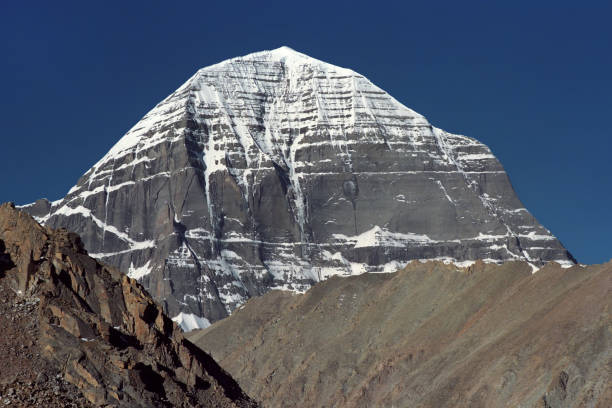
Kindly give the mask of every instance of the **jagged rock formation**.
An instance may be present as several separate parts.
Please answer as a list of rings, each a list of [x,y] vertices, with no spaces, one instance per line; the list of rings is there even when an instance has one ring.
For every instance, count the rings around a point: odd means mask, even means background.
[[[228,370],[248,393],[269,407],[468,407],[556,407],[612,407],[612,263],[565,269],[551,263],[533,275],[529,265],[523,262],[511,262],[501,265],[479,263],[464,269],[438,262],[413,262],[396,274],[368,274],[345,278],[332,278],[316,285],[304,294],[275,291],[249,301],[229,317],[206,329],[187,333],[189,338],[208,352]]]
[[[66,406],[70,404],[121,407],[250,407],[255,405],[228,374],[219,367],[211,357],[186,340],[180,330],[137,282],[111,267],[105,266],[87,255],[78,236],[65,230],[54,231],[41,226],[28,215],[5,203],[0,208],[0,294],[3,314],[0,318],[3,334],[0,347],[14,349],[0,359],[12,358],[10,368],[0,370],[0,383],[13,374],[12,383],[20,384],[21,390],[34,390],[35,401],[25,395],[7,391],[7,400],[15,406]],[[69,382],[73,388],[59,384],[55,393],[49,394],[39,390],[50,378]],[[27,319],[21,320],[25,315],[19,312],[27,311]],[[16,332],[21,327],[24,333]]]
[[[14,292],[6,279],[0,278],[0,406],[4,407],[19,408],[41,407],[52,408],[88,408],[93,406],[82,394],[78,388],[65,380],[56,364],[50,362],[42,356],[38,341],[40,337],[40,328],[37,320],[31,317],[37,313],[39,300],[20,296]],[[0,271],[4,271],[4,266],[0,264]]]
[[[534,219],[517,198],[503,168],[485,145],[468,137],[451,134],[432,126],[424,117],[406,107],[354,71],[330,65],[284,47],[233,59],[202,69],[147,114],[108,153],[85,174],[63,199],[52,203],[42,200],[23,208],[47,226],[64,227],[81,235],[90,254],[120,268],[141,281],[172,317],[201,326],[224,317],[250,297],[277,288],[304,290],[326,277],[377,271],[395,271],[413,259],[436,259],[461,262],[482,259],[493,261],[525,260],[537,266],[553,260],[569,266],[575,262],[557,239]]]

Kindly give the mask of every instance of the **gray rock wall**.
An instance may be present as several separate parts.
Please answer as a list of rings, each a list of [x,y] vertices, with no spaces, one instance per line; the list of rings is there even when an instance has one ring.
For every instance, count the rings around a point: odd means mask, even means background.
[[[537,267],[552,260],[571,266],[573,258],[550,232],[539,224],[518,199],[501,164],[484,144],[470,138],[442,131],[355,72],[327,64],[284,47],[222,62],[201,70],[146,115],[109,152],[84,175],[62,201],[51,203],[40,201],[24,208],[51,227],[65,227],[81,235],[89,253],[139,279],[172,316],[198,315],[213,321],[225,317],[248,298],[276,288],[304,291],[316,281],[331,276],[396,270],[412,259],[435,259],[460,262],[482,259],[493,261],[525,260]]]

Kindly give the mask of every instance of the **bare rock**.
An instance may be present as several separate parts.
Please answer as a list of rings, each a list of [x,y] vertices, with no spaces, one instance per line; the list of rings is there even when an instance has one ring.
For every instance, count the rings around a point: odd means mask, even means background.
[[[64,227],[81,235],[88,252],[139,280],[172,318],[188,317],[202,325],[225,317],[250,298],[274,289],[304,290],[331,276],[398,270],[414,259],[445,259],[459,262],[479,259],[528,261],[539,267],[552,260],[570,265],[575,261],[562,244],[523,207],[501,164],[486,145],[472,138],[443,131],[356,72],[329,64],[284,47],[232,59],[200,70],[141,119],[104,157],[82,176],[66,196],[53,204],[44,200],[22,207],[50,227]]]
[[[67,381],[91,404],[124,407],[248,407],[254,405],[230,376],[221,369],[212,358],[186,340],[178,327],[162,311],[140,284],[111,267],[102,264],[88,256],[79,237],[64,230],[55,231],[41,226],[28,215],[5,203],[0,208],[0,239],[3,264],[0,274],[2,286],[11,292],[14,303],[11,322],[4,324],[8,327],[23,325],[26,320],[20,317],[24,313],[34,318],[36,334],[31,340],[33,347],[21,347],[15,352],[26,357],[39,353],[46,365],[60,374],[61,382],[50,393],[56,400],[63,395],[61,381]],[[32,365],[25,369],[29,384],[37,387],[48,383],[48,373],[36,373]],[[9,345],[23,345],[21,337],[16,333],[5,339]]]

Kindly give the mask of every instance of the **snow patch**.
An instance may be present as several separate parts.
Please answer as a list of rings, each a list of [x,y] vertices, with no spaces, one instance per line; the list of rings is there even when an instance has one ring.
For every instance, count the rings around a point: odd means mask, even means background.
[[[88,208],[81,206],[74,208],[64,205],[53,214],[56,215],[63,215],[68,217],[74,215],[79,215],[85,218],[91,218],[94,223],[100,228],[115,235],[130,246],[130,250],[137,250],[155,247],[155,240],[139,241],[132,240],[126,233],[120,231],[114,226],[108,225],[94,216]]]
[[[435,242],[426,235],[413,233],[401,233],[389,231],[378,226],[374,226],[373,228],[358,235],[354,236],[348,236],[341,234],[335,234],[331,235],[337,240],[342,241],[354,242],[354,248],[375,247],[385,246],[400,247],[406,246],[409,242],[410,244],[419,243],[428,243]]]
[[[203,317],[198,316],[194,314],[180,312],[179,314],[171,319],[178,324],[184,332],[187,332],[198,329],[203,329],[209,327],[211,324],[209,320]]]
[[[556,240],[554,239],[556,238],[551,235],[544,235],[538,234],[534,231],[531,232],[527,234],[519,234],[518,236],[522,238],[527,238],[531,240]]]
[[[459,158],[461,160],[476,160],[491,159],[495,159],[495,156],[491,154],[463,154],[465,155],[460,155]]]
[[[137,280],[151,273],[152,271],[152,267],[150,267],[150,260],[143,265],[139,267],[134,267],[132,262],[131,264],[130,262],[130,266],[127,274],[129,277]]]

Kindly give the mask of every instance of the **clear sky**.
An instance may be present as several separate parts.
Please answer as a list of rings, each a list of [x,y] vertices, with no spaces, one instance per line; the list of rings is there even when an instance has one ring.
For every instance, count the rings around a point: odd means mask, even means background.
[[[518,1],[509,2],[431,1],[415,2],[353,1],[265,1],[63,2],[4,2],[0,11],[1,148],[0,172],[3,176],[0,200],[23,204],[41,197],[57,200],[146,112],[190,77],[197,69],[236,56],[285,45],[316,58],[356,70],[440,128],[477,138],[489,146],[505,166],[521,200],[540,222],[555,233],[581,263],[600,263],[612,259],[612,31],[610,2]]]

